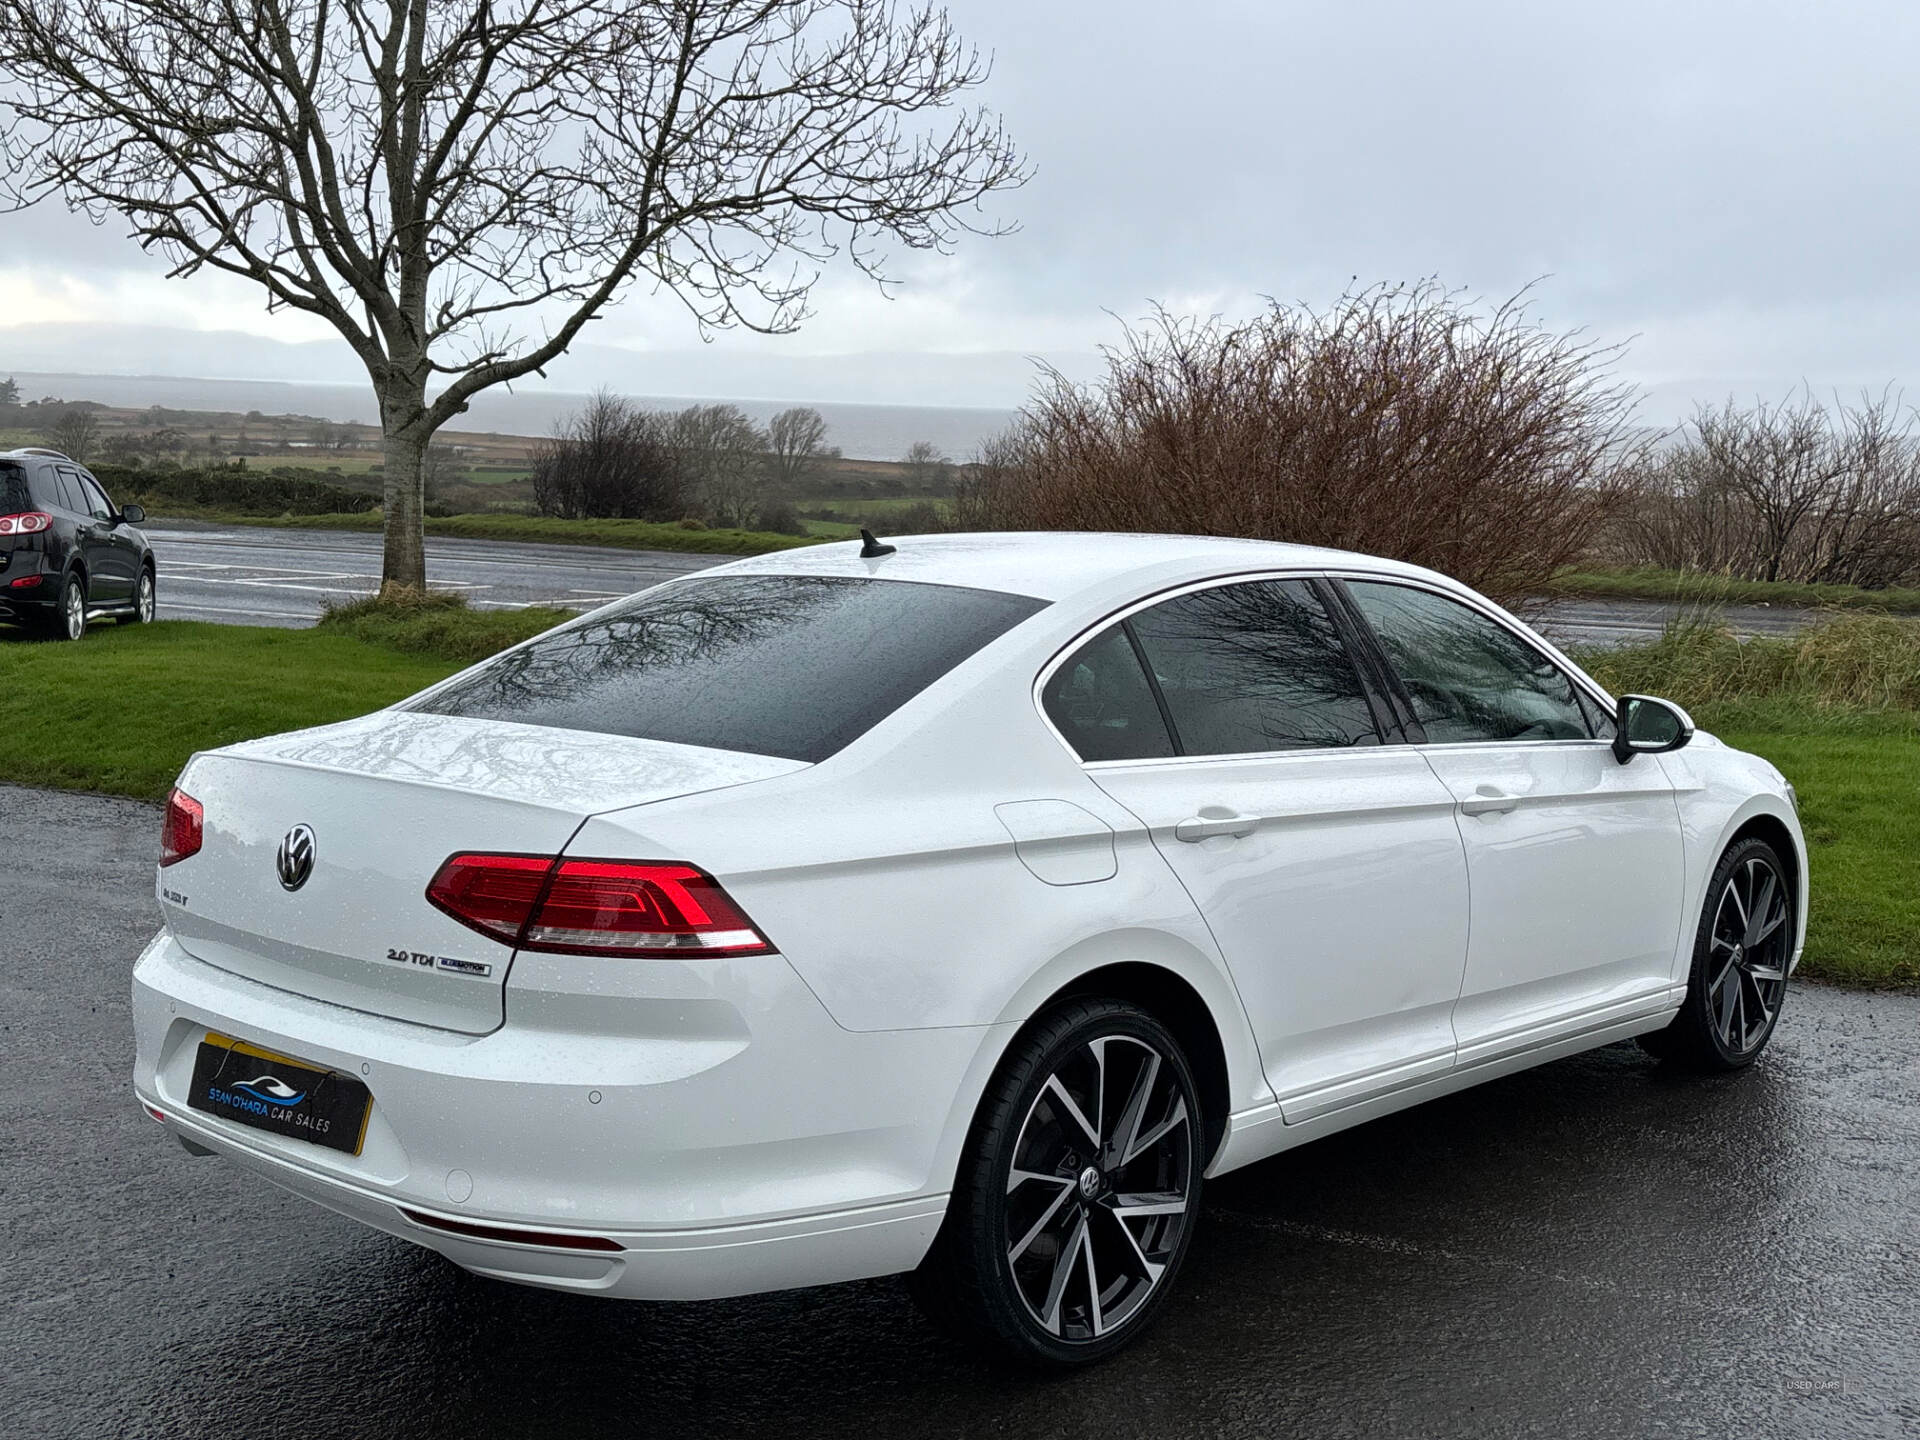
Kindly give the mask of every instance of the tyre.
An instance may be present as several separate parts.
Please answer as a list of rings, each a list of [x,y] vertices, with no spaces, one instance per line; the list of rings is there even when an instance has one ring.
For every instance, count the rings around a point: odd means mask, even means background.
[[[77,572],[70,571],[63,579],[56,609],[46,622],[46,633],[55,640],[78,641],[84,637],[87,629],[87,590],[84,578]]]
[[[1765,841],[1749,837],[1730,848],[1712,874],[1698,927],[1687,995],[1678,1016],[1666,1029],[1641,1038],[1642,1047],[1659,1058],[1703,1072],[1727,1072],[1750,1065],[1765,1047],[1779,1019],[1797,927],[1797,898],[1779,854]]]
[[[949,1210],[933,1249],[909,1283],[918,1302],[945,1329],[1029,1365],[1074,1366],[1099,1360],[1131,1342],[1151,1324],[1173,1286],[1196,1224],[1201,1188],[1203,1120],[1189,1063],[1170,1031],[1142,1009],[1113,1000],[1079,999],[1046,1013],[1014,1042],[983,1097],[958,1174]]]
[[[155,618],[157,606],[157,594],[155,576],[153,570],[143,567],[137,584],[131,613],[125,617],[124,623],[135,624],[150,624]]]

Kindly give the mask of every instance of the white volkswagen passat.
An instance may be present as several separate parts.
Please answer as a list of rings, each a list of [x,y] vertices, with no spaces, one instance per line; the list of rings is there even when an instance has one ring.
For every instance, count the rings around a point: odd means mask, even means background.
[[[137,1095],[185,1144],[488,1276],[585,1293],[659,1299],[712,1297],[908,1271],[932,1311],[1033,1361],[1090,1361],[1138,1335],[1164,1301],[1193,1232],[1203,1178],[1477,1081],[1635,1035],[1672,1061],[1723,1071],[1750,1063],[1770,1038],[1804,934],[1807,865],[1790,789],[1770,764],[1717,743],[1662,700],[1612,697],[1512,616],[1442,575],[1356,555],[1218,538],[1024,534],[933,537],[787,551],[676,579],[563,626],[371,717],[196,755],[170,801],[157,887],[165,924],[134,972]]]

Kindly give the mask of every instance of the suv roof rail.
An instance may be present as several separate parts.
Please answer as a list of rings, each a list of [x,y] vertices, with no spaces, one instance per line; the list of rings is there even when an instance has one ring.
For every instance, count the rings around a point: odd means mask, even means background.
[[[28,455],[55,458],[71,462],[71,457],[55,449],[37,446],[30,446],[18,449],[10,453],[18,455]]]

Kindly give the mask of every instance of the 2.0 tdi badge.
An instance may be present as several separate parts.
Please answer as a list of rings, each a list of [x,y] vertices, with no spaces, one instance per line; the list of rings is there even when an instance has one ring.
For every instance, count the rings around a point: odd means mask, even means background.
[[[310,878],[315,860],[316,838],[310,826],[302,824],[295,826],[283,839],[277,851],[276,864],[279,880],[283,888],[290,892],[299,890]]]

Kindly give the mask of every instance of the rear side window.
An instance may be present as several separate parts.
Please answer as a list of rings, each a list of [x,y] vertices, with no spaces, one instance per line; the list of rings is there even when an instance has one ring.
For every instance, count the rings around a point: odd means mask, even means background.
[[[9,515],[22,513],[35,508],[35,502],[30,493],[24,473],[18,466],[0,465],[0,514]]]
[[[1164,758],[1176,753],[1164,718],[1124,626],[1117,624],[1080,648],[1048,678],[1042,698],[1046,714],[1083,761]]]
[[[1046,606],[1043,600],[1001,592],[881,579],[790,576],[712,576],[679,581],[638,595],[589,620],[567,626],[490,662],[410,707],[416,710],[634,737],[812,761],[832,755],[988,643]]]
[[[1178,596],[1129,620],[1164,699],[1184,754],[1219,755],[1378,744],[1381,740],[1362,683],[1335,624],[1311,586],[1303,581],[1258,581],[1216,587]]]

